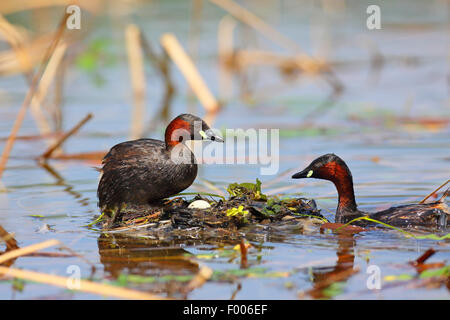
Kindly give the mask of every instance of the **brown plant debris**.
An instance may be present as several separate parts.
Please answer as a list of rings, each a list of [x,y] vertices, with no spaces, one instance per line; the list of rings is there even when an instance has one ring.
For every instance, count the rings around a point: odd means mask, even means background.
[[[303,198],[293,198],[281,199],[277,197],[269,197],[261,192],[261,183],[258,179],[255,184],[251,183],[231,184],[227,190],[229,194],[229,199],[213,200],[199,194],[193,199],[187,200],[182,197],[177,197],[157,203],[141,206],[122,206],[120,210],[116,209],[112,212],[104,212],[105,218],[102,222],[102,228],[107,232],[124,232],[131,231],[135,234],[137,229],[145,234],[151,234],[158,237],[197,238],[219,237],[223,239],[241,239],[240,231],[257,231],[296,229],[302,230],[305,223],[321,224],[328,221],[321,214],[314,201]],[[197,209],[189,208],[190,204],[198,200],[207,201],[211,207],[204,209]]]

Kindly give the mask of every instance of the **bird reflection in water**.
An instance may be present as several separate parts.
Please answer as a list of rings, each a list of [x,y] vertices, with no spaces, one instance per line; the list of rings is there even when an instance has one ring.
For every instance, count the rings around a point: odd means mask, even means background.
[[[354,268],[354,258],[355,260],[354,251],[355,241],[352,234],[338,234],[338,247],[336,252],[338,259],[334,267],[313,267],[312,270],[313,288],[307,292],[311,297],[316,299],[325,298],[329,298],[325,290],[335,283],[347,281],[353,275],[359,271],[357,268]]]
[[[138,276],[141,281],[130,281],[126,283],[127,287],[133,286],[137,289],[160,294],[165,294],[170,297],[181,297],[180,295],[185,294],[186,282],[173,280],[161,281],[161,277],[168,276],[195,276],[199,270],[199,266],[187,256],[190,253],[183,249],[173,241],[164,242],[159,240],[148,239],[116,234],[108,234],[102,233],[98,239],[98,245],[100,260],[104,267],[105,277],[111,280],[119,280],[123,277],[128,280],[127,276]]]

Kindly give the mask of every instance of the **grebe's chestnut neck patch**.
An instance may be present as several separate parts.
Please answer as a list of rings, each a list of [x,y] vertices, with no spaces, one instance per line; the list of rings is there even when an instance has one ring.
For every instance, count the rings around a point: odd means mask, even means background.
[[[114,224],[116,218],[129,212],[136,208],[142,208],[183,191],[191,185],[197,176],[197,165],[194,155],[189,148],[179,144],[189,140],[197,139],[201,140],[206,138],[220,142],[220,137],[214,136],[206,123],[200,118],[190,114],[182,114],[172,120],[166,129],[164,141],[153,139],[141,139],[123,142],[113,146],[103,160],[102,174],[97,191],[99,200],[98,204],[102,212],[111,217],[110,224]],[[178,144],[181,150],[174,148]],[[177,161],[181,159],[186,161]]]
[[[302,171],[293,175],[292,178],[296,179],[305,178],[313,178],[327,180],[333,182],[337,189],[339,197],[339,202],[338,209],[355,210],[357,209],[354,193],[352,176],[350,170],[343,160],[334,154],[326,154],[316,159]]]
[[[431,228],[441,230],[448,227],[448,222],[450,215],[450,210],[444,201],[448,191],[443,195],[441,199],[433,203],[427,203],[411,204],[394,207],[382,211],[371,213],[366,213],[357,209],[353,187],[352,175],[348,167],[342,159],[333,154],[326,154],[314,160],[308,167],[292,176],[293,179],[306,178],[313,178],[331,181],[335,184],[339,197],[339,201],[335,221],[338,223],[346,223],[362,216],[368,216],[373,219],[395,226],[411,229],[424,228]],[[354,221],[353,224],[364,225],[368,222]]]
[[[173,147],[182,142],[190,140],[210,140],[218,142],[223,142],[223,139],[215,135],[207,124],[200,118],[190,114],[184,114],[180,115],[170,122],[165,132],[165,142],[168,149]]]

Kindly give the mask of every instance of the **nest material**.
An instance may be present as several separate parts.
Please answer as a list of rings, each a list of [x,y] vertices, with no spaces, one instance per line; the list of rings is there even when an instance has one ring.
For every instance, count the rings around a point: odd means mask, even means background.
[[[320,213],[316,206],[315,201],[303,198],[296,198],[280,199],[276,197],[268,197],[261,193],[261,184],[258,179],[256,184],[251,183],[231,184],[227,190],[230,195],[229,199],[213,200],[198,195],[190,201],[180,197],[145,206],[132,206],[122,207],[118,215],[113,215],[113,221],[109,216],[102,226],[110,232],[125,232],[130,231],[141,234],[153,235],[157,237],[165,236],[196,238],[214,237],[227,238],[238,238],[242,232],[248,232],[283,228],[302,229],[305,224],[321,224],[328,221]],[[194,209],[188,208],[189,204],[197,200],[206,200],[212,207],[205,209]]]

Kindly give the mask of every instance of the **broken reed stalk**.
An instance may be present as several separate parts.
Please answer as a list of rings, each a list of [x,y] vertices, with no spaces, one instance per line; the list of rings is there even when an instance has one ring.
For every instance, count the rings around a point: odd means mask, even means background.
[[[344,281],[350,277],[354,274],[358,273],[360,270],[359,266],[354,268],[350,268],[341,270],[331,274],[328,277],[321,281],[314,284],[314,287],[306,292],[306,294],[308,294],[312,296],[317,298],[322,297],[323,293],[323,290],[333,284],[339,282]]]
[[[211,126],[216,114],[219,110],[219,104],[209,89],[196,67],[179,42],[173,34],[167,33],[161,37],[161,44],[168,54],[178,67],[194,92],[207,112],[205,120]]]
[[[34,75],[32,79],[31,84],[20,109],[18,113],[9,137],[4,148],[2,155],[0,159],[0,180],[5,169],[11,151],[15,141],[15,139],[24,119],[27,110],[35,93],[41,76],[45,67],[45,63],[50,57],[54,51],[63,35],[65,29],[66,21],[70,15],[66,12],[59,25],[53,41],[48,48],[40,64],[38,69]]]
[[[228,12],[233,16],[244,23],[256,30],[269,39],[280,46],[288,50],[295,52],[302,52],[301,48],[292,40],[276,30],[271,26],[263,20],[248,10],[236,3],[230,0],[208,0]],[[306,58],[310,58],[305,54],[300,54]]]
[[[289,51],[295,52],[297,57],[296,64],[302,70],[309,72],[312,70],[318,70],[317,64],[324,65],[326,63],[317,60],[302,52],[302,50],[298,44],[275,29],[263,20],[248,10],[236,3],[230,0],[208,0],[228,12],[236,18],[259,32],[264,36],[285,49]],[[342,90],[343,86],[339,79],[335,76],[330,67],[326,65],[324,78],[334,89],[336,92]]]
[[[0,239],[4,241],[5,241],[7,250],[14,250],[19,248],[19,246],[17,244],[17,242],[12,235],[5,230],[1,225],[0,228]]]
[[[436,253],[436,251],[432,248],[429,249],[417,259],[412,263],[417,265],[425,263],[426,260],[430,258],[430,257]]]
[[[89,113],[88,115],[83,118],[80,122],[62,136],[51,146],[38,158],[41,159],[46,159],[50,158],[54,151],[60,147],[68,138],[74,134],[87,122],[93,117],[92,113]]]
[[[60,242],[59,241],[55,239],[51,239],[46,241],[28,246],[10,251],[7,252],[1,255],[0,256],[0,264],[1,264],[9,260],[14,259],[21,256],[27,255],[34,252],[53,246],[60,244]]]
[[[62,130],[63,112],[62,113],[63,95],[65,77],[67,65],[67,60],[64,56],[61,62],[60,61],[60,66],[57,70],[53,87],[54,95],[53,93],[52,110],[52,114],[54,125],[54,131],[59,132],[63,131]]]
[[[112,285],[97,283],[86,280],[79,280],[79,282],[71,278],[53,275],[37,272],[4,267],[0,266],[0,275],[8,276],[25,280],[47,284],[56,286],[71,290],[96,294],[100,295],[125,299],[148,300],[167,300],[166,298],[156,295],[129,289],[122,288]]]
[[[280,68],[293,66],[293,67],[297,66],[302,70],[309,73],[314,74],[326,69],[328,67],[325,63],[318,61],[314,63],[311,63],[310,59],[303,59],[302,57],[281,55],[282,54],[258,50],[241,50],[235,53],[234,59],[238,67],[246,67],[252,65],[273,65]]]
[[[185,293],[192,291],[195,289],[200,287],[211,278],[213,274],[213,270],[207,266],[205,265],[201,265],[199,270],[198,272],[187,285],[184,290]]]
[[[93,293],[102,295],[128,299],[164,299],[163,297],[132,290],[119,288],[110,285],[100,284],[85,280],[80,280],[78,288],[69,287],[69,285],[73,279],[41,273],[16,269],[0,266],[0,275],[9,276],[26,280],[49,284],[75,290]],[[56,238],[22,248],[10,251],[0,255],[0,264],[12,259],[22,256],[28,256],[40,250],[57,245],[62,245]],[[69,251],[74,255],[81,257],[70,249],[64,246],[61,247]],[[93,267],[93,266],[88,260],[82,259],[84,260]]]
[[[17,31],[15,27],[11,24],[0,14],[0,29],[12,48],[27,81],[30,85],[32,75],[30,71],[32,67],[31,59],[28,53],[24,49],[23,43],[27,40]],[[32,114],[37,125],[41,135],[49,134],[51,130],[39,104],[33,104],[32,100]],[[41,91],[39,88],[38,92]]]
[[[137,139],[142,137],[144,126],[144,122],[146,87],[146,80],[144,71],[143,54],[141,33],[139,29],[136,25],[132,24],[127,26],[125,33],[130,75],[133,92],[134,106],[132,112],[131,134],[131,139]]]
[[[62,43],[57,46],[48,63],[42,76],[37,89],[31,101],[31,110],[37,122],[41,134],[48,134],[52,131],[51,127],[43,113],[41,106],[46,96],[47,96],[48,90],[54,78],[58,68],[65,54],[67,48],[67,44]]]
[[[244,238],[242,238],[240,244],[239,243],[240,248],[241,258],[241,268],[246,268],[248,267],[247,248]]]
[[[101,161],[107,153],[109,151],[95,151],[91,152],[84,152],[80,153],[64,154],[56,155],[52,156],[52,159],[67,160],[77,160],[84,161],[101,162]]]
[[[450,182],[450,179],[448,180],[436,189],[422,200],[418,203],[421,204],[425,203],[425,201],[433,195],[442,188]]]

